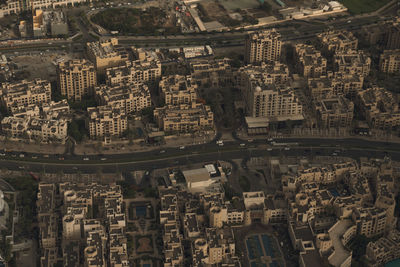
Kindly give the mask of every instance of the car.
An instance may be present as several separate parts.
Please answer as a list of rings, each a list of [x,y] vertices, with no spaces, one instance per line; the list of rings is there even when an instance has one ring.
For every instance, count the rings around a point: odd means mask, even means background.
[[[272,151],[274,149],[270,148],[267,148],[267,151]]]
[[[250,143],[254,141],[253,139],[248,139],[247,141]]]
[[[42,156],[45,158],[49,158],[49,155],[46,154]]]
[[[25,156],[25,155],[21,153],[19,156],[20,158],[24,158]]]
[[[16,154],[13,154],[10,156],[15,157],[16,157]]]
[[[19,169],[25,169],[25,167],[23,166],[19,166]]]
[[[268,138],[267,140],[268,142],[272,142],[273,140],[273,138]]]
[[[185,148],[185,146],[180,146],[179,148],[180,150],[184,150]]]
[[[145,174],[146,176],[149,175],[149,171],[146,171]]]
[[[241,143],[240,146],[241,147],[245,147],[247,145],[245,143]]]
[[[290,147],[285,147],[284,150],[289,151],[290,149]]]
[[[32,159],[37,159],[39,157],[35,156],[32,156]]]
[[[165,150],[162,150],[158,153],[162,154],[166,152]]]
[[[333,155],[331,156],[335,156],[339,155],[335,152],[331,154]]]
[[[4,153],[0,153],[0,156],[6,156],[6,154]]]
[[[64,160],[64,157],[59,157],[59,160]]]
[[[88,161],[89,159],[90,158],[86,157],[82,159],[85,161]]]
[[[99,160],[104,161],[108,159],[106,158],[104,158],[104,157]]]

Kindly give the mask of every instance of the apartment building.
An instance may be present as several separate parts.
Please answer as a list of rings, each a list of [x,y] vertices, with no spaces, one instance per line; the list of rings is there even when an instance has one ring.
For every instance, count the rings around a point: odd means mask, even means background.
[[[388,73],[400,73],[400,49],[396,49],[398,50],[386,50],[382,53],[380,57],[379,68],[381,72]]]
[[[171,105],[190,104],[196,101],[197,97],[197,86],[192,80],[189,76],[174,75],[176,76],[166,76],[161,79],[159,83],[159,86],[161,94],[160,94],[164,101],[165,105]]]
[[[151,99],[150,92],[148,86],[142,83],[129,83],[131,84],[109,85],[101,85],[95,88],[96,95],[97,101],[100,105],[107,105],[115,107],[118,106],[124,114],[130,114],[138,112],[147,107],[151,107]]]
[[[375,267],[382,266],[389,262],[399,258],[400,256],[400,232],[394,229],[390,231],[390,232],[387,236],[379,238],[379,239],[373,242],[369,242],[366,249],[366,255],[368,262],[368,266]]]
[[[289,69],[287,65],[281,63],[276,61],[271,63],[262,63],[258,65],[248,65],[240,68],[235,76],[235,81],[236,85],[242,89],[247,86],[248,78],[255,74],[262,76],[263,81],[267,84],[273,84],[286,85],[290,81],[289,74]]]
[[[385,49],[400,49],[400,19],[399,17],[395,17],[392,21],[387,24],[389,25],[385,25],[386,34],[385,35],[384,41]]]
[[[12,14],[17,14],[27,10],[46,9],[50,8],[54,9],[59,7],[74,6],[79,3],[91,2],[86,0],[59,0],[61,1],[55,0],[32,0],[28,2],[17,0],[8,0],[3,2],[0,6],[0,18]]]
[[[322,43],[329,51],[338,52],[344,52],[350,50],[356,50],[358,46],[358,39],[354,36],[352,32],[342,30],[340,31],[330,31],[319,34],[318,35],[319,38]]]
[[[327,60],[322,56],[321,52],[317,51],[312,45],[301,44],[297,44],[295,47],[296,54],[298,62],[298,67],[299,71],[304,77],[317,78],[321,76],[326,75],[327,67]]]
[[[365,77],[369,75],[371,64],[371,58],[362,51],[352,50],[341,52],[336,52],[334,59],[334,69],[336,72],[340,72],[348,74],[354,74],[359,75]]]
[[[281,53],[282,42],[280,33],[273,29],[252,33],[248,35],[245,40],[245,61],[247,64],[260,62],[277,61],[279,60]]]
[[[127,129],[127,117],[122,111],[120,107],[115,107],[107,105],[105,106],[101,106],[88,108],[88,112],[89,116],[88,125],[90,137],[92,139],[100,138],[101,137],[108,138],[112,136],[121,136],[123,132]]]
[[[233,81],[233,74],[230,63],[230,59],[224,58],[225,59],[206,60],[202,60],[190,63],[191,76],[194,82],[201,87],[222,87],[232,85]]]
[[[110,38],[112,39],[103,40],[95,42],[91,42],[87,43],[87,53],[88,57],[94,64],[96,69],[99,74],[105,74],[107,68],[115,67],[118,66],[123,65],[124,62],[128,60],[128,54],[126,50],[122,47],[118,45],[118,38]]]
[[[316,109],[318,113],[323,127],[330,128],[347,127],[351,126],[353,120],[354,104],[349,100],[342,96],[338,96],[334,98],[322,99],[316,103]]]
[[[61,119],[57,120],[49,119],[44,119],[36,117],[18,117],[12,116],[14,117],[4,117],[1,122],[1,128],[2,134],[11,138],[19,140],[22,139],[34,140],[42,142],[58,142],[65,143],[68,133],[67,132],[68,125],[67,121]]]
[[[386,210],[384,209],[375,207],[365,208],[358,207],[353,209],[352,218],[357,227],[357,234],[366,236],[367,237],[373,237],[384,233],[385,231],[387,220]]]
[[[290,88],[286,87],[286,85],[274,84],[275,79],[278,81],[284,81],[286,78],[286,73],[275,76],[274,75],[270,76],[268,74],[258,71],[248,71],[242,74],[242,91],[246,105],[247,114],[252,117],[264,117],[271,121],[299,120],[303,119],[302,111],[302,106],[295,94]]]
[[[32,81],[27,81],[25,80],[13,83],[5,82],[1,85],[0,97],[2,105],[7,108],[7,111],[12,114],[22,108],[26,108],[30,105],[40,105],[44,103],[49,103],[51,100],[51,87],[50,82],[45,80],[37,79]]]
[[[194,132],[202,130],[210,130],[214,129],[214,125],[213,120],[214,115],[209,106],[198,103],[192,103],[190,104],[183,104],[176,106],[168,105],[154,110],[154,115],[155,119],[158,123],[160,130],[167,132],[183,133],[188,132]]]
[[[390,129],[400,125],[400,115],[399,106],[398,102],[393,94],[385,89],[383,88],[375,87],[364,90],[358,93],[356,100],[357,105],[359,105],[360,109],[363,113],[371,127],[381,129]]]
[[[153,85],[158,81],[161,76],[161,62],[157,59],[147,58],[144,60],[126,61],[120,66],[107,69],[106,74],[106,79],[108,84],[113,85],[124,83],[134,83],[138,82],[149,83],[149,85]]]
[[[93,94],[93,90],[97,83],[97,78],[96,71],[93,64],[91,62],[84,59],[79,59],[59,63],[57,70],[58,84],[61,94],[71,100],[77,101],[81,100],[83,96]]]
[[[42,37],[48,35],[53,36],[64,35],[68,35],[68,25],[66,15],[61,11],[44,11],[37,8],[33,17],[33,33],[34,37]]]

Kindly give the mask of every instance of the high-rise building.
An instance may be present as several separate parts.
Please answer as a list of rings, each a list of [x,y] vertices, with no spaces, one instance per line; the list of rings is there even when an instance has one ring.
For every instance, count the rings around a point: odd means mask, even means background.
[[[58,65],[57,71],[58,77],[58,84],[62,95],[70,99],[77,101],[81,100],[84,95],[91,94],[93,90],[97,83],[96,77],[96,72],[93,64],[85,59],[81,59],[79,60],[73,60],[62,62]]]
[[[246,63],[252,63],[270,61],[275,61],[279,60],[281,53],[282,42],[280,33],[274,29],[258,32],[250,34],[246,37],[245,44],[245,59]]]
[[[323,126],[328,128],[333,127],[346,127],[350,126],[353,119],[354,103],[342,96],[337,97],[328,99],[324,99],[316,103],[316,109],[320,116],[321,122]]]
[[[298,58],[299,70],[304,77],[308,77],[317,78],[321,76],[326,74],[327,66],[327,59],[322,56],[321,52],[316,50],[312,45],[301,44],[297,44],[295,48],[296,50],[296,54]]]
[[[114,108],[109,105],[104,106],[92,107],[87,109],[89,115],[89,119],[88,124],[89,128],[90,138],[94,139],[96,138],[103,137],[120,136],[127,128],[127,116],[123,113],[122,113],[120,108]]]
[[[380,71],[387,73],[400,73],[400,49],[395,49],[397,50],[386,50],[382,53],[380,57],[380,61],[379,65]]]

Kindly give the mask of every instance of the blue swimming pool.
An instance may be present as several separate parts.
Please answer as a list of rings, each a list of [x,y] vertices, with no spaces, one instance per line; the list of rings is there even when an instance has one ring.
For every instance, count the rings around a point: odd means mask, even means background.
[[[274,254],[270,237],[267,235],[264,234],[261,236],[262,240],[266,255],[272,257],[270,258],[274,258]]]
[[[139,217],[145,217],[147,212],[146,210],[148,209],[144,206],[137,206],[136,209],[136,216]]]
[[[340,195],[337,190],[336,188],[330,188],[329,190],[331,194],[335,197],[341,196]]]

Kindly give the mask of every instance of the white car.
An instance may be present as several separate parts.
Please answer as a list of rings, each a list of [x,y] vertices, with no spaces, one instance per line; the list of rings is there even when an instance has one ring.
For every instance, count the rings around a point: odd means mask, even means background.
[[[270,148],[267,148],[267,151],[272,151],[274,149]]]
[[[90,158],[86,157],[82,159],[85,161],[88,161],[89,159]]]
[[[99,160],[103,161],[107,160],[107,158],[102,158]]]
[[[290,147],[285,147],[284,150],[289,151],[290,149]]]
[[[6,156],[6,154],[4,153],[0,153],[0,156]]]
[[[185,149],[185,146],[179,146],[181,147],[178,149],[183,150]]]
[[[20,158],[24,158],[26,156],[24,154],[20,154],[19,156]]]

